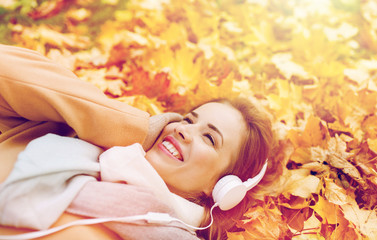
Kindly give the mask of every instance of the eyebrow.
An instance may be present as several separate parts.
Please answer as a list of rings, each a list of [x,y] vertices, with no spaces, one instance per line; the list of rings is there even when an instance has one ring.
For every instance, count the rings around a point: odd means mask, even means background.
[[[221,142],[223,146],[223,139],[224,139],[223,135],[219,129],[217,127],[210,123],[208,123],[207,126],[211,129],[218,133],[221,137]],[[199,114],[193,111],[190,113],[196,118],[200,117],[199,116]]]

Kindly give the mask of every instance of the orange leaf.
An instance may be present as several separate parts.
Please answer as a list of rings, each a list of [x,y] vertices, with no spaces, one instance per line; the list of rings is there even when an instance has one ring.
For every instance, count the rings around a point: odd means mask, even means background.
[[[291,209],[283,207],[282,206],[281,211],[283,215],[286,219],[287,224],[292,228],[298,231],[302,231],[304,227],[304,222],[311,216],[313,211],[308,207],[300,209]]]
[[[47,1],[43,2],[40,6],[35,9],[28,14],[32,19],[36,20],[40,19],[44,19],[49,18],[59,13],[62,9],[64,5],[65,0],[56,0],[54,1]]]
[[[244,216],[248,219],[238,222],[239,227],[246,229],[242,234],[245,239],[279,239],[280,237],[289,235],[290,231],[279,210],[275,205],[268,204],[263,206],[257,206],[250,209],[248,211]]]
[[[291,129],[288,133],[288,137],[296,147],[300,147],[298,146],[304,147],[319,146],[323,148],[327,148],[328,139],[329,141],[330,137],[327,127],[323,125],[319,118],[315,117],[311,115],[307,121],[305,128],[303,133],[299,133]]]
[[[149,98],[162,97],[166,95],[168,91],[170,85],[169,74],[162,72],[158,73],[152,78],[150,78],[150,74],[142,68],[131,66],[130,76],[132,83],[132,90],[127,91],[127,95],[134,95],[143,94]]]

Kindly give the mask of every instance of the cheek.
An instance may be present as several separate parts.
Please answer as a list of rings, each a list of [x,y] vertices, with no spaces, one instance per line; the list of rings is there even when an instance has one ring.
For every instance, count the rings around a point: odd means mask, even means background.
[[[214,156],[209,151],[205,151],[205,149],[200,149],[198,150],[193,152],[194,157],[196,161],[201,167],[206,166],[212,166],[214,163],[214,159],[213,161]]]
[[[195,169],[202,175],[203,174],[207,176],[212,178],[213,177],[212,173],[217,173],[217,169],[219,166],[219,162],[220,160],[218,155],[216,151],[215,150],[205,146],[201,146],[194,149],[193,149],[191,158],[192,162],[196,165]]]

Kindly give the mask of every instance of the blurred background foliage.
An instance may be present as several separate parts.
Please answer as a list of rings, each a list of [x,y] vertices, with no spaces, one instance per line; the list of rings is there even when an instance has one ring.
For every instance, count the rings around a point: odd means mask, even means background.
[[[244,96],[264,107],[271,115],[278,143],[271,158],[278,163],[269,170],[277,175],[273,182],[265,180],[259,188],[250,193],[256,201],[242,220],[236,219],[239,229],[229,231],[229,239],[377,239],[377,176],[376,172],[377,142],[377,1],[370,0],[180,0],[1,0],[0,5],[0,43],[20,46],[36,50],[73,71],[83,80],[93,83],[109,96],[154,114],[169,111],[185,112],[202,102],[214,98]]]

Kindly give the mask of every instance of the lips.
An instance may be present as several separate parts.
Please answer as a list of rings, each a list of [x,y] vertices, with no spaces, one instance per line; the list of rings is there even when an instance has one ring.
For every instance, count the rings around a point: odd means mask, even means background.
[[[171,156],[180,161],[184,161],[183,158],[182,153],[181,155],[181,150],[178,143],[177,142],[173,137],[169,136],[168,136],[162,141],[161,146],[162,148],[168,152]]]

